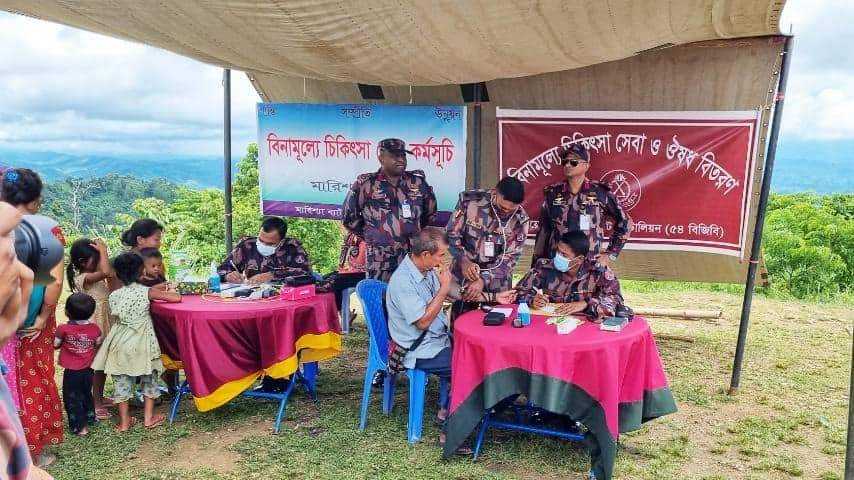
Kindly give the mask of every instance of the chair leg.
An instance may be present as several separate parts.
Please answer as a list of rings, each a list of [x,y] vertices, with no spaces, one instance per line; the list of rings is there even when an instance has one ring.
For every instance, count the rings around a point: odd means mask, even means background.
[[[364,379],[362,400],[360,416],[360,423],[359,427],[360,431],[364,431],[366,427],[368,410],[372,386],[372,378],[376,370],[369,367],[366,370]]]
[[[475,446],[473,454],[473,461],[476,461],[480,453],[486,432],[489,428],[490,416],[491,415],[490,411],[486,411],[482,419],[480,428],[477,435]]]
[[[178,388],[174,399],[173,400],[171,408],[169,417],[169,421],[170,425],[173,423],[178,411],[180,404],[181,399],[184,393],[189,391],[189,389],[187,381],[184,381]]]
[[[319,366],[317,362],[310,362],[302,364],[303,371],[302,375],[307,392],[312,400],[316,402],[317,401],[316,382],[319,370]]]
[[[350,331],[350,324],[351,320],[350,315],[350,297],[352,293],[352,289],[345,289],[342,293],[342,299],[340,307],[341,321],[341,329],[343,334],[347,335]]]
[[[289,396],[284,396],[281,400],[280,398],[279,406],[274,426],[274,434],[278,434],[280,430],[280,426],[284,415],[287,402]]]
[[[423,417],[427,378],[425,372],[417,369],[407,369],[409,380],[409,404],[408,427],[408,440],[411,445],[421,440]]]
[[[382,409],[383,413],[387,415],[390,414],[393,408],[396,385],[396,380],[397,374],[393,375],[386,372],[383,387],[383,402]]]

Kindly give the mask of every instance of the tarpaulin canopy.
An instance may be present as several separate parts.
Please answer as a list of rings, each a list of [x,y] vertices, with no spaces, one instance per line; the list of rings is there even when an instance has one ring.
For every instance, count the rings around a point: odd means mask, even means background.
[[[588,110],[763,110],[763,127],[768,125],[783,43],[776,34],[784,0],[656,0],[428,1],[408,0],[294,1],[164,0],[157,2],[86,0],[71,2],[40,0],[0,0],[0,8],[116,37],[145,43],[213,64],[245,71],[263,100],[289,102],[459,104],[465,102],[459,83],[484,82],[490,100],[482,106],[481,153],[476,166],[470,139],[468,147],[469,172],[468,185],[490,186],[498,179],[495,107]],[[747,264],[745,259],[700,253],[661,251],[625,251],[616,267],[625,278],[744,282]],[[748,230],[752,233],[764,164],[761,154],[756,164]],[[382,85],[383,100],[365,100],[356,83]],[[469,120],[469,139],[475,138],[473,114]],[[764,127],[759,152],[764,152]]]
[[[784,0],[542,0],[538,1],[442,0],[313,0],[309,1],[163,0],[155,2],[131,0],[0,0],[0,8],[18,13],[161,48],[208,63],[252,73],[343,82],[388,85],[446,85],[534,75],[565,70],[626,58],[649,49],[704,40],[725,39],[776,34]]]

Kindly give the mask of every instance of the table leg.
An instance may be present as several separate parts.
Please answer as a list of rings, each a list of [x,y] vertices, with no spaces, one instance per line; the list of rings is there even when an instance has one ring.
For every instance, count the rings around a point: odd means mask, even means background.
[[[308,394],[314,401],[317,401],[316,385],[316,381],[319,370],[319,367],[317,362],[302,363],[302,377],[304,381],[302,382],[305,387]]]

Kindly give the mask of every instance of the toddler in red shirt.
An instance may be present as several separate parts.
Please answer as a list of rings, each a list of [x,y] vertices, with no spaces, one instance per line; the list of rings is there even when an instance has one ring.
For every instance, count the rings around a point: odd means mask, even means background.
[[[64,368],[62,390],[62,394],[70,429],[75,435],[84,436],[89,433],[88,426],[94,424],[95,418],[93,395],[93,372],[91,365],[102,339],[101,330],[91,319],[95,311],[96,301],[89,295],[78,291],[67,298],[65,307],[68,323],[57,327],[53,346],[60,349],[59,364]]]

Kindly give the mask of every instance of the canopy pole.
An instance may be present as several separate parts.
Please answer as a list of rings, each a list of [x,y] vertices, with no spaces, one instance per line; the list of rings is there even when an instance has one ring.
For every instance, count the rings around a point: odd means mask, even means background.
[[[474,103],[473,126],[473,145],[472,149],[473,163],[472,175],[473,177],[473,188],[478,189],[481,183],[481,174],[480,170],[481,164],[481,138],[482,116],[482,108],[480,100],[481,94],[481,88],[480,83],[474,83]]]
[[[225,243],[227,253],[230,253],[233,247],[232,228],[232,181],[231,158],[231,75],[230,69],[224,69],[223,74],[224,100],[224,143],[223,147],[224,157],[223,161],[224,175],[224,197],[225,219]]]
[[[852,342],[852,363],[850,376],[849,399],[848,425],[845,470],[844,478],[849,479],[854,478],[854,401],[851,400],[854,399],[854,342]]]
[[[751,307],[754,291],[756,270],[759,264],[760,250],[766,211],[777,147],[779,131],[781,124],[788,73],[792,52],[793,36],[787,36],[781,53],[782,59],[777,90],[774,99],[774,109],[768,143],[764,172],[762,180],[756,221],[753,236],[750,259],[747,275],[736,349],[734,360],[729,394],[733,395],[737,393],[739,386]]]

